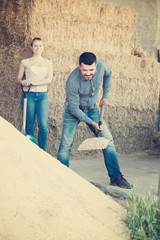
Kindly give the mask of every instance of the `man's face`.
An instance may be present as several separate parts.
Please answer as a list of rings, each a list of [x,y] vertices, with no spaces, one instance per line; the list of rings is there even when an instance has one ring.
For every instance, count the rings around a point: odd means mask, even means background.
[[[81,73],[86,80],[91,80],[95,73],[96,69],[96,64],[94,63],[91,65],[86,65],[83,63],[82,62],[80,66],[79,64],[79,68],[81,72]]]

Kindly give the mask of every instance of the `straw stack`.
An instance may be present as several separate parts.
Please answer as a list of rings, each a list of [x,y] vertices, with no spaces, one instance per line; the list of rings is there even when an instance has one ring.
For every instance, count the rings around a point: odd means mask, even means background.
[[[1,158],[0,179],[0,239],[15,240],[60,240],[64,239],[69,240],[95,240],[99,239],[104,240],[124,240],[125,236],[123,232],[127,229],[121,219],[126,213],[122,207],[110,197],[106,195],[97,188],[79,176],[50,155],[41,149],[18,131],[9,123],[0,117],[0,154]]]
[[[112,89],[109,95],[109,106],[105,113],[105,118],[113,135],[118,152],[128,152],[141,151],[150,147],[154,134],[154,123],[155,113],[158,103],[159,87],[158,83],[159,75],[159,64],[143,51],[139,44],[133,44],[131,40],[133,34],[136,26],[137,13],[132,10],[118,6],[95,1],[80,0],[48,0],[16,1],[13,0],[9,1],[2,0],[1,8],[2,38],[1,55],[2,59],[0,66],[2,73],[0,77],[1,90],[0,99],[1,104],[0,109],[0,115],[12,123],[19,129],[21,118],[21,112],[19,104],[20,100],[20,90],[15,83],[20,60],[31,56],[30,46],[30,42],[33,37],[38,36],[44,40],[45,46],[44,56],[52,60],[54,70],[53,81],[49,88],[50,112],[49,117],[47,151],[54,156],[57,155],[60,139],[62,127],[62,119],[63,107],[66,96],[65,93],[65,85],[67,78],[72,70],[78,65],[78,57],[84,51],[91,51],[95,53],[97,57],[107,62],[112,69],[113,73],[112,82]],[[75,150],[83,140],[92,136],[83,124],[80,124],[73,147],[72,155],[81,154]],[[102,89],[99,95],[98,104],[102,94]],[[5,106],[9,104],[7,111]]]

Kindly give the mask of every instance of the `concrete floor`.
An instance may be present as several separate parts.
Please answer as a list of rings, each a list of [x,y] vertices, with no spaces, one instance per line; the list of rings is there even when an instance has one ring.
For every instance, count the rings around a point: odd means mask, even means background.
[[[130,155],[128,156],[118,156],[121,171],[125,178],[131,183],[135,186],[136,195],[142,194],[146,192],[150,192],[157,195],[158,194],[159,172],[159,156],[137,155]],[[70,159],[70,168],[85,179],[91,182],[98,183],[110,188],[116,188],[112,186],[109,186],[110,180],[106,169],[104,163],[103,156],[96,157],[86,159],[86,155],[83,159]],[[115,187],[120,191],[122,191],[128,194],[132,192],[132,190],[124,189]]]

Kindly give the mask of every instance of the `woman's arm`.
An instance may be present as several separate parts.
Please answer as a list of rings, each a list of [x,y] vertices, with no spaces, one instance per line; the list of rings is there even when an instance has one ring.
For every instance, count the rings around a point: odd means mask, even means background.
[[[22,80],[25,70],[25,69],[22,63],[20,63],[19,70],[17,78],[17,82],[18,84],[22,84]]]
[[[23,64],[21,63],[20,62],[19,70],[17,78],[17,82],[18,84],[22,84],[24,86],[29,86],[30,82],[29,84],[29,81],[25,80],[22,80],[23,77],[25,72],[25,68]]]

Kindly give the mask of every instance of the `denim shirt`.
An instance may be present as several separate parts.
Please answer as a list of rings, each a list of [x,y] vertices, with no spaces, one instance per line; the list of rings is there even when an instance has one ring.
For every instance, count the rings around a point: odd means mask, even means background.
[[[66,91],[68,106],[71,113],[73,115],[79,119],[81,121],[83,121],[89,124],[90,124],[94,121],[88,117],[80,108],[80,106],[91,106],[95,104],[97,99],[100,87],[103,81],[103,98],[107,98],[111,86],[111,82],[112,72],[110,68],[105,62],[101,60],[97,60],[95,73],[92,79],[90,80],[85,80],[85,79],[82,75],[80,70],[78,66],[70,75],[66,83]]]

